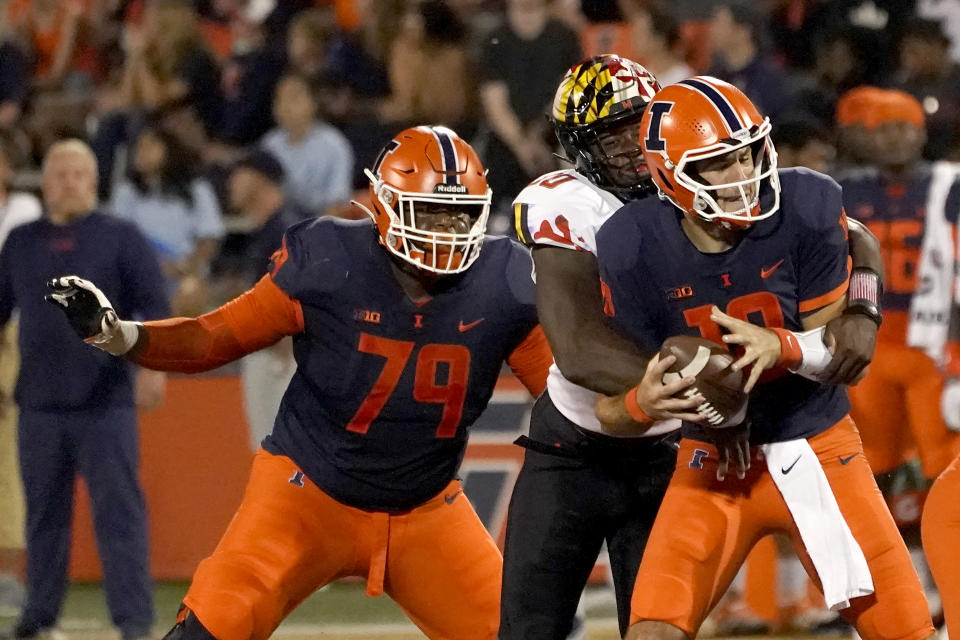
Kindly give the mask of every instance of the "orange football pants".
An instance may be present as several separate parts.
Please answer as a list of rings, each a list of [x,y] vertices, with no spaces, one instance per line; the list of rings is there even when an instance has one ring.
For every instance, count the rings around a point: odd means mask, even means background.
[[[929,492],[924,508],[921,526],[923,547],[930,567],[942,599],[948,635],[955,638],[960,637],[960,573],[957,569],[960,559],[958,544],[960,540],[960,457],[957,457],[938,478]]]
[[[922,351],[892,342],[878,342],[868,375],[857,385],[848,389],[852,405],[851,415],[860,429],[864,452],[875,474],[891,472],[903,463],[906,450],[916,445],[926,479],[935,479],[960,451],[960,434],[949,430],[942,418],[940,410],[940,397],[943,385],[943,377],[932,360]]]
[[[804,548],[796,525],[756,447],[752,452],[752,464],[743,481],[730,473],[724,482],[716,479],[716,449],[706,443],[685,439],[681,443],[676,469],[659,511],[637,577],[632,601],[631,624],[643,620],[666,621],[694,638],[704,619],[728,588],[751,548],[763,537],[776,531],[787,534],[812,580],[818,577]],[[813,451],[817,454],[847,524],[864,553],[874,582],[875,594],[854,599],[842,613],[856,627],[864,640],[920,640],[934,633],[922,588],[903,542],[863,455],[858,433],[851,419],[846,417],[831,428],[809,439]]]
[[[269,454],[261,448],[256,454],[243,501],[212,555],[200,563],[183,602],[218,640],[265,640],[295,607],[318,588],[340,577],[358,576],[367,578],[367,595],[389,594],[428,638],[440,640],[494,640],[499,622],[499,601],[503,557],[462,492],[460,483],[454,480],[437,496],[408,512],[397,514],[361,510],[339,503],[310,482],[288,457]]]

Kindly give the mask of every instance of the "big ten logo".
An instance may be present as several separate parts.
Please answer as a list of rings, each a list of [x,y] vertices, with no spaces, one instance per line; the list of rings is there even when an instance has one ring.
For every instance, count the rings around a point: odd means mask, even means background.
[[[523,462],[524,449],[512,443],[520,435],[527,433],[533,401],[525,387],[511,374],[505,373],[499,377],[492,399],[481,416],[470,428],[470,439],[460,473],[463,479],[464,491],[487,530],[502,549],[504,540],[508,507],[514,484]],[[607,554],[603,554],[591,575],[591,581],[602,582],[608,570]]]
[[[381,323],[381,316],[380,312],[368,310],[356,310],[353,317],[357,320],[370,323],[377,324]]]
[[[688,285],[686,286],[676,287],[667,290],[667,298],[671,300],[677,300],[692,297],[694,294],[692,287]]]

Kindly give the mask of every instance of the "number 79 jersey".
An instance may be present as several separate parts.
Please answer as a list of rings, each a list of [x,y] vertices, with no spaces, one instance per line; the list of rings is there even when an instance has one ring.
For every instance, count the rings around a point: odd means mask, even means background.
[[[541,385],[551,358],[537,321],[529,253],[507,238],[487,238],[476,262],[463,275],[448,277],[446,287],[422,305],[410,300],[393,274],[389,254],[379,245],[372,223],[323,219],[294,225],[287,232],[281,252],[274,258],[273,282],[302,308],[303,331],[294,337],[294,353],[298,368],[281,403],[273,432],[263,441],[266,450],[291,457],[314,483],[337,500],[357,508],[390,511],[407,510],[438,494],[455,475],[464,454],[468,427],[487,406],[504,361],[538,335],[543,349]]]

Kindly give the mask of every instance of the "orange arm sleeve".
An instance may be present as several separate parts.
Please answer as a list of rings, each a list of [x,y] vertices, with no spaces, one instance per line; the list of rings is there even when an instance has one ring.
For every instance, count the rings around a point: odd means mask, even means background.
[[[131,360],[144,367],[158,370],[191,373],[211,370],[276,342],[286,335],[293,335],[303,331],[304,323],[301,305],[281,290],[267,274],[253,288],[217,309],[197,318],[174,318],[143,323],[139,342],[129,356]]]
[[[507,362],[513,372],[535,398],[539,396],[545,388],[549,368],[553,361],[553,356],[541,325],[537,325],[524,340],[508,357]]]

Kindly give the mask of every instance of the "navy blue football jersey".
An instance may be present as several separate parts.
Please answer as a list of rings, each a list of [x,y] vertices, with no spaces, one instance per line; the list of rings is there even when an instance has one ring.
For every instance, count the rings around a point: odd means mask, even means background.
[[[804,169],[780,170],[781,190],[780,212],[753,225],[733,248],[721,253],[700,253],[688,239],[679,225],[683,215],[671,204],[651,198],[626,204],[602,226],[597,236],[598,256],[608,307],[615,324],[651,353],[658,350],[665,338],[676,335],[698,335],[721,343],[721,328],[710,320],[710,309],[714,304],[727,314],[763,326],[802,330],[801,316],[835,300],[845,293],[849,267],[846,223],[838,184],[826,176]],[[751,424],[751,442],[758,444],[807,437],[834,425],[850,408],[844,386],[824,386],[789,373],[761,383],[751,392],[748,413]],[[703,439],[702,429],[693,424],[684,424],[685,436]]]
[[[294,337],[294,353],[298,368],[282,401],[272,434],[263,441],[267,451],[291,457],[311,480],[338,501],[358,508],[389,511],[407,510],[438,494],[455,475],[465,450],[468,428],[488,404],[503,363],[537,325],[532,267],[528,251],[510,239],[488,237],[476,262],[463,274],[447,277],[447,286],[426,303],[416,304],[407,296],[391,270],[391,258],[380,244],[372,222],[320,219],[299,223],[286,231],[283,249],[275,260],[273,281],[302,307],[305,331]]]
[[[867,226],[879,240],[885,267],[885,283],[882,304],[884,311],[907,311],[918,284],[918,267],[924,234],[926,211],[931,195],[932,164],[924,162],[913,167],[908,179],[902,182],[889,180],[874,168],[857,169],[837,178],[843,189],[843,198],[847,213]],[[953,183],[947,194],[944,209],[946,220],[955,226],[960,210],[960,180]]]

